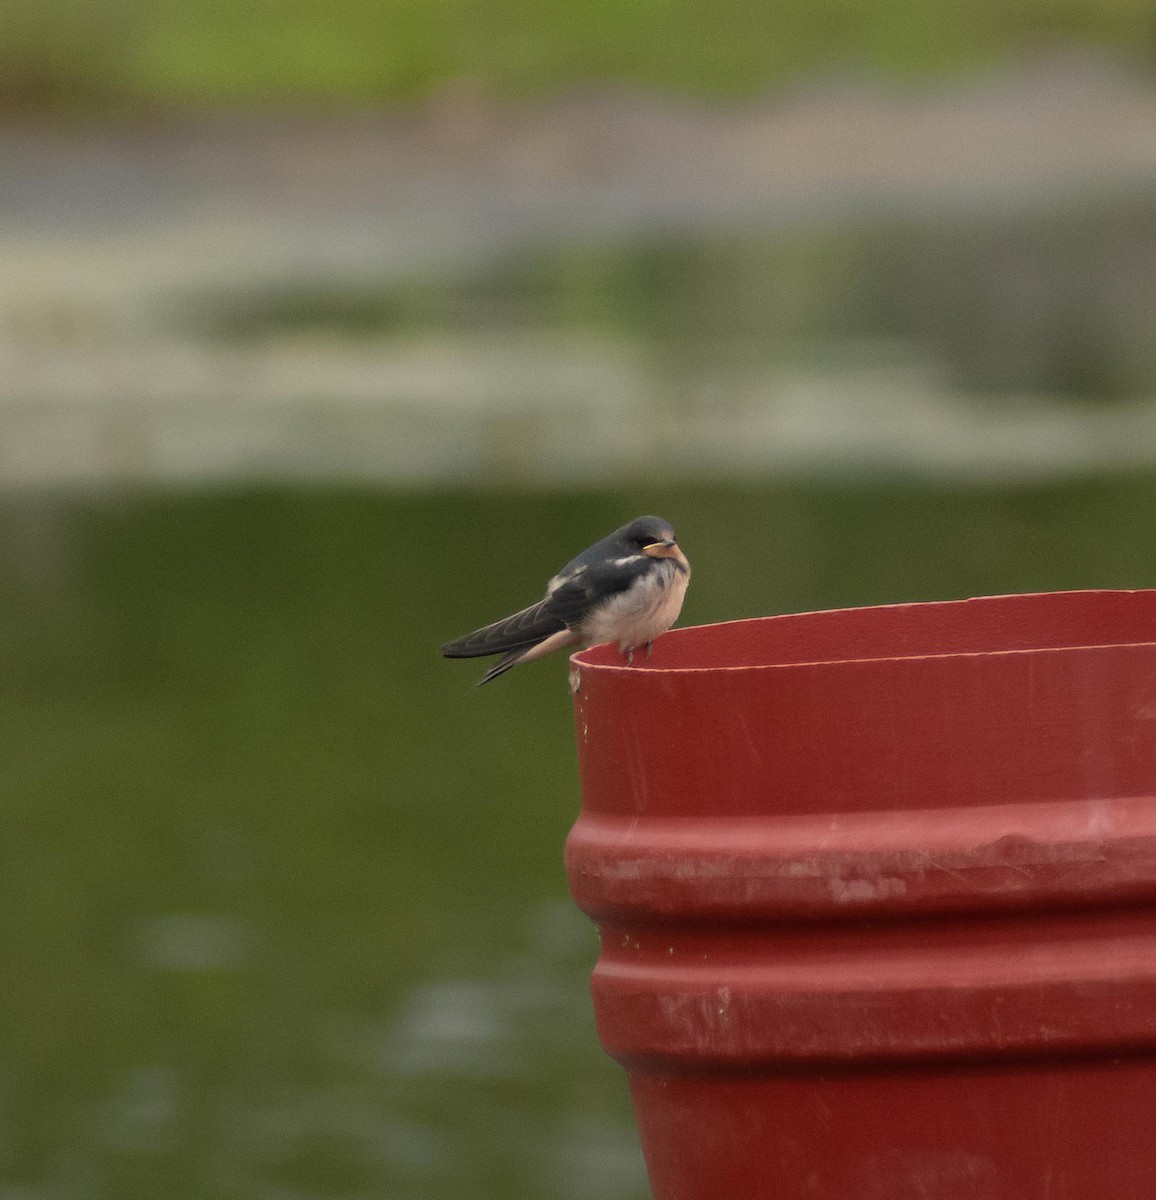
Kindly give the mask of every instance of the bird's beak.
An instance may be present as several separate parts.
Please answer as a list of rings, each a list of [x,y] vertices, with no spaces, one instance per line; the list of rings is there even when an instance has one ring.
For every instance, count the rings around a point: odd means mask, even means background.
[[[643,546],[643,553],[651,557],[658,558],[670,557],[674,558],[679,556],[679,550],[676,542],[672,539],[665,539]]]

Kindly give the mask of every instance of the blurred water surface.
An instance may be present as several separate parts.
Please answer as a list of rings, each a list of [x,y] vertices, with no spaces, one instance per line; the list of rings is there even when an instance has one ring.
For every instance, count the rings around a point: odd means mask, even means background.
[[[232,115],[0,126],[0,157],[14,165],[0,183],[0,410],[0,485],[345,479],[397,486],[618,484],[640,478],[895,471],[931,478],[1033,477],[1156,463],[1156,94],[1147,75],[1099,56],[1067,52],[931,87],[829,79],[759,100],[713,104],[602,86],[518,104],[468,89],[417,108],[338,116]]]
[[[450,276],[229,286],[160,306],[151,327],[133,338],[14,338],[7,347],[11,369],[0,395],[0,483],[158,483],[262,478],[363,480],[394,485],[607,483],[673,474],[690,478],[888,470],[929,477],[1046,475],[1156,462],[1156,199],[1131,192],[1116,199],[994,219],[904,220],[806,230],[673,231],[620,243],[528,247]]]
[[[586,986],[596,935],[566,899],[560,849],[578,802],[565,663],[547,660],[476,691],[477,664],[440,661],[438,642],[532,599],[549,573],[595,536],[637,512],[655,510],[673,519],[696,568],[684,620],[694,622],[806,608],[1040,588],[1156,585],[1156,476],[1149,473],[1042,485],[790,484],[675,486],[543,494],[438,492],[419,497],[343,489],[9,496],[0,513],[1,916],[6,964],[0,1020],[0,1196],[30,1200],[118,1200],[123,1196],[532,1200],[640,1200],[646,1193],[622,1072],[597,1050]]]

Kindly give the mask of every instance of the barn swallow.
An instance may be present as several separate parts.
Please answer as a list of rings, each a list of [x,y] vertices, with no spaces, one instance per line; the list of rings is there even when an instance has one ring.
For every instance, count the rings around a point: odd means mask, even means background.
[[[645,646],[649,656],[652,643],[672,626],[680,611],[690,576],[690,567],[668,522],[654,516],[642,516],[616,530],[575,557],[548,581],[545,598],[522,610],[441,647],[441,654],[452,659],[502,655],[479,682],[484,684],[518,664],[533,661],[562,648],[614,641],[632,665],[635,648]]]

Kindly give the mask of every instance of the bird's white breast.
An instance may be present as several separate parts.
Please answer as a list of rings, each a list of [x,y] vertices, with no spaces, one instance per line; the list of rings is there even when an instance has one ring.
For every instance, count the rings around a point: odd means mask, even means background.
[[[671,560],[664,560],[626,590],[613,597],[589,616],[583,624],[581,634],[589,643],[616,642],[620,650],[625,652],[652,642],[671,627],[679,615],[688,583],[688,573],[682,570]]]

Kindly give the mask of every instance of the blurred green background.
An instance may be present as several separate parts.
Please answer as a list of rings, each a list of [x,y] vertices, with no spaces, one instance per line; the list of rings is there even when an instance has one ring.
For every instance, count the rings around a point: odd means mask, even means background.
[[[0,52],[6,91],[39,102],[280,103],[308,98],[338,104],[420,97],[449,80],[472,77],[507,92],[549,91],[599,78],[626,80],[684,93],[749,94],[817,69],[846,67],[916,74],[1001,63],[1049,42],[1092,44],[1141,58],[1152,51],[1153,16],[1144,0],[979,0],[965,5],[915,0],[782,0],[774,5],[743,2],[719,7],[686,0],[652,0],[629,7],[597,0],[582,4],[541,4],[526,0],[497,0],[483,5],[456,0],[380,0],[376,3],[299,0],[230,4],[215,0],[52,0],[9,0]]]
[[[535,663],[478,692],[479,664],[440,661],[438,644],[533,600],[557,566],[620,522],[649,511],[671,519],[696,569],[682,623],[827,607],[1055,588],[1156,586],[1156,176],[1151,7],[1133,0],[941,5],[894,0],[757,5],[241,4],[13,0],[0,36],[0,706],[0,945],[0,1200],[370,1200],[640,1200],[648,1194],[622,1072],[599,1051],[586,988],[597,936],[567,898],[561,846],[579,805],[564,662]]]

